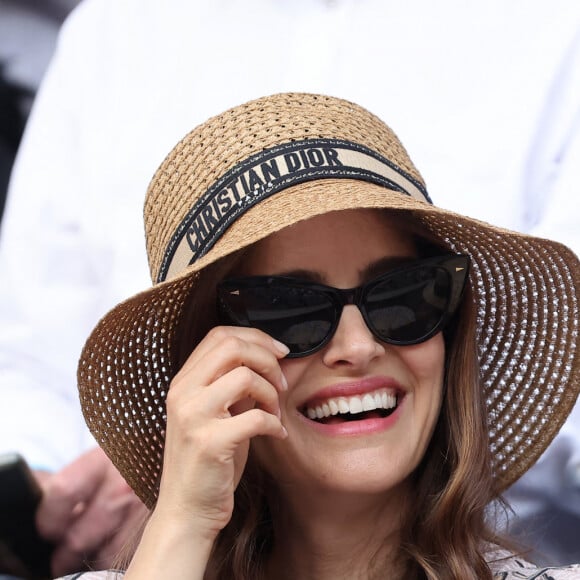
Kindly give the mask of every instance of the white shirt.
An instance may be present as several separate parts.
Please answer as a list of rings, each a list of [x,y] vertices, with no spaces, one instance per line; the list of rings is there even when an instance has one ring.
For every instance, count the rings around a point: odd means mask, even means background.
[[[82,422],[76,390],[75,366],[85,338],[100,317],[117,302],[150,285],[143,239],[142,206],[147,184],[163,157],[184,134],[208,117],[249,99],[280,91],[322,92],[356,101],[387,121],[407,146],[436,204],[500,225],[556,239],[580,250],[578,202],[580,177],[580,2],[576,0],[490,0],[476,3],[457,0],[396,2],[385,0],[84,0],[63,26],[54,58],[36,101],[15,167],[0,242],[0,448],[21,450],[33,466],[57,469],[93,443]],[[562,436],[570,443],[565,461],[580,460],[580,427],[569,421]],[[580,496],[570,508],[580,513]]]

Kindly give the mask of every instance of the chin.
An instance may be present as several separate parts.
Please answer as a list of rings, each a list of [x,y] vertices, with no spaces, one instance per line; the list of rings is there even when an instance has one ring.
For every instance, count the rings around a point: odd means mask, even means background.
[[[379,448],[354,448],[347,451],[333,452],[327,449],[325,454],[320,454],[313,450],[302,447],[303,452],[296,455],[286,454],[282,460],[280,455],[277,461],[272,461],[272,454],[268,453],[269,461],[263,463],[264,455],[258,451],[258,462],[265,466],[270,475],[283,486],[299,487],[305,491],[328,493],[333,492],[372,495],[380,494],[406,487],[410,476],[421,459],[392,453],[387,450]]]

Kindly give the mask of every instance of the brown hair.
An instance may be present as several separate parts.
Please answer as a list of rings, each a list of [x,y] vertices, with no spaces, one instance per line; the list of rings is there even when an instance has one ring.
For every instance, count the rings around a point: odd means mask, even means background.
[[[486,523],[486,507],[497,497],[491,468],[492,462],[488,439],[488,430],[475,339],[476,323],[475,308],[469,287],[451,328],[446,331],[446,357],[445,390],[441,412],[428,449],[423,460],[414,475],[414,492],[412,506],[402,531],[402,548],[409,556],[414,575],[409,577],[433,580],[474,578],[491,580],[492,576],[483,552],[484,548],[505,543]]]
[[[476,308],[472,292],[468,286],[458,313],[445,331],[446,355],[445,390],[441,412],[425,457],[413,475],[413,502],[401,529],[400,557],[407,569],[405,578],[436,580],[493,579],[485,558],[485,549],[507,543],[493,531],[486,521],[486,510],[489,503],[498,498],[494,484],[483,391],[481,384],[476,339]],[[218,536],[205,574],[206,580],[247,580],[261,577],[261,569],[272,547],[273,529],[267,493],[275,483],[255,463],[250,452],[245,472],[235,492],[234,510],[231,520]],[[191,352],[213,326],[218,324],[215,312],[215,290],[217,283],[236,267],[243,255],[240,251],[213,263],[203,270],[188,303],[175,347],[175,368],[181,368]],[[450,251],[408,213],[401,216],[404,229],[416,236],[420,256]],[[380,562],[374,562],[373,569],[380,570]]]

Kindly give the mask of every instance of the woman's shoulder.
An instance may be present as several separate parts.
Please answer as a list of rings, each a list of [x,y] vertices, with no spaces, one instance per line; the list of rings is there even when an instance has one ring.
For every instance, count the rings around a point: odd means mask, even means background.
[[[510,554],[509,552],[498,551],[487,561],[494,576],[494,580],[580,580],[580,564],[574,564],[566,566],[555,567],[547,566],[538,566],[517,555]]]
[[[120,571],[114,570],[103,570],[101,571],[91,571],[81,572],[65,576],[57,579],[58,580],[120,580],[124,577],[124,573]]]

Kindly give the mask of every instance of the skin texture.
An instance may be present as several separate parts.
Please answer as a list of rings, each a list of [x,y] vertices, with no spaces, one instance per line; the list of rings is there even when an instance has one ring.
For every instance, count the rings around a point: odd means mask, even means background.
[[[57,473],[35,472],[43,491],[43,497],[37,513],[37,528],[42,536],[56,545],[51,562],[53,575],[58,576],[85,568],[89,564],[96,568],[107,568],[111,566],[114,557],[132,534],[136,524],[143,518],[146,508],[129,487],[119,473],[99,447],[87,452]]]
[[[394,578],[398,525],[409,498],[408,478],[424,455],[441,407],[445,344],[440,333],[425,343],[409,347],[394,347],[378,341],[368,329],[357,307],[345,306],[336,334],[322,350],[305,358],[284,360],[287,349],[257,329],[216,327],[201,341],[171,384],[167,401],[168,425],[159,500],[127,574],[127,578],[202,578],[215,537],[230,519],[233,508],[233,492],[243,472],[250,447],[258,464],[275,478],[281,500],[275,516],[276,542],[267,570],[270,578],[369,578],[369,562],[375,555],[393,563]],[[261,241],[249,252],[236,275],[293,273],[341,288],[354,287],[385,270],[369,272],[369,267],[386,259],[414,258],[415,252],[410,236],[396,229],[396,224],[374,209],[331,213],[298,224]],[[397,383],[401,402],[396,421],[388,427],[350,436],[322,433],[302,413],[303,404],[323,388],[359,387],[384,382]]]

